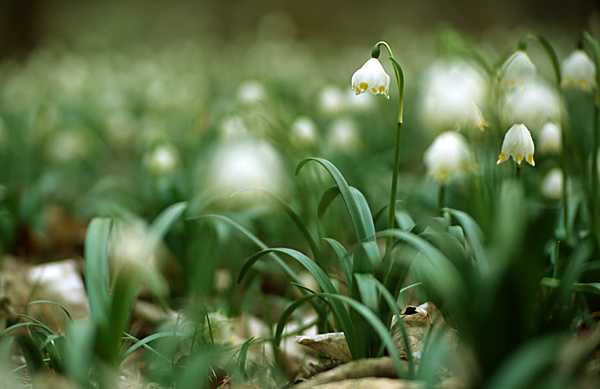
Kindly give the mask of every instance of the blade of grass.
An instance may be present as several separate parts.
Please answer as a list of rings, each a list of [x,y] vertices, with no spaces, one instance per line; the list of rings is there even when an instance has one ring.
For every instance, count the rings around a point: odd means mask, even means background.
[[[56,302],[48,300],[36,300],[38,301],[33,301],[28,303],[28,306],[39,304],[49,304],[57,306],[63,310],[69,320],[69,322],[73,322],[73,318],[72,317],[66,308],[60,304]]]

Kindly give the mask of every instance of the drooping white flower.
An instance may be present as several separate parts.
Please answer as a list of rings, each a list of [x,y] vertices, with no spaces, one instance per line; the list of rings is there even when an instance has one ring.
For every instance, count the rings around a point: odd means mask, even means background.
[[[540,190],[542,195],[547,198],[554,199],[561,199],[563,192],[563,174],[561,168],[553,168],[546,174],[542,181]]]
[[[389,100],[389,86],[390,78],[386,73],[383,67],[377,58],[370,58],[363,66],[354,73],[351,80],[352,88],[357,95],[366,92],[370,92],[374,94],[384,94]]]
[[[521,88],[514,88],[506,94],[502,108],[502,118],[506,126],[512,123],[523,123],[535,133],[546,123],[550,121],[560,122],[561,114],[561,104],[556,89],[541,81],[534,81],[526,84]]]
[[[524,124],[514,124],[506,133],[502,146],[501,153],[497,162],[499,164],[505,161],[510,157],[511,157],[520,165],[524,158],[530,165],[535,166],[535,163],[533,158],[534,150],[534,144],[530,132]]]
[[[538,141],[538,150],[542,153],[560,153],[562,148],[561,129],[556,123],[552,122],[547,122],[542,128],[539,134]]]
[[[563,77],[562,84],[566,86],[573,86],[588,90],[595,86],[595,75],[596,71],[594,62],[588,56],[585,51],[579,49],[574,51],[563,61],[562,65]]]
[[[429,148],[424,152],[424,162],[426,166],[428,174],[443,185],[453,174],[468,170],[471,165],[471,152],[464,137],[460,133],[447,131],[441,134],[437,137]]]
[[[518,50],[505,62],[502,68],[501,83],[503,89],[516,87],[520,88],[533,81],[536,74],[536,70],[535,66],[527,54],[522,50]]]
[[[479,108],[485,104],[487,93],[487,84],[483,74],[471,65],[463,61],[451,61],[444,60],[435,63],[427,70],[423,79],[421,90],[423,94],[421,105],[421,113],[423,121],[428,127],[439,131],[444,129],[461,128],[471,122],[475,126],[481,129],[487,124]]]

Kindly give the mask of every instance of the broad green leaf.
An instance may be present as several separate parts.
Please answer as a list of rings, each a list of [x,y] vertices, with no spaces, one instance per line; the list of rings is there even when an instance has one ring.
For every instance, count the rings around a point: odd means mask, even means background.
[[[108,319],[109,299],[108,279],[109,275],[107,257],[107,247],[112,223],[110,219],[104,218],[94,218],[90,223],[87,232],[85,242],[85,284],[90,306],[90,312],[92,317],[96,323],[102,323]]]
[[[336,186],[332,186],[325,191],[322,196],[318,206],[318,219],[322,218],[325,212],[333,200],[340,194],[340,189]]]
[[[465,232],[466,237],[473,251],[474,256],[481,266],[487,266],[487,261],[488,261],[485,249],[485,240],[483,232],[479,226],[469,214],[459,210],[448,208],[444,208],[444,210],[450,213],[460,224]]]
[[[537,338],[521,345],[516,351],[509,355],[507,359],[500,365],[488,382],[485,388],[494,389],[502,389],[506,388],[517,389],[525,389],[535,387],[540,378],[547,376],[555,368],[554,362],[562,340],[562,336],[558,335],[548,335],[548,336]]]
[[[314,161],[322,165],[329,173],[334,180],[340,192],[349,215],[358,241],[366,241],[370,236],[365,222],[363,219],[363,215],[361,207],[357,198],[343,176],[335,166],[328,160],[320,158],[308,158],[301,161],[298,165],[296,171],[296,175],[298,174],[304,165],[311,161]],[[371,219],[368,223],[372,223]]]

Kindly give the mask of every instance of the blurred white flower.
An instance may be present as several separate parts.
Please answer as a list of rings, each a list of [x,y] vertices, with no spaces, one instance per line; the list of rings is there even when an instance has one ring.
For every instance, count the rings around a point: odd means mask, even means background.
[[[476,127],[482,130],[487,124],[479,108],[485,104],[487,93],[487,85],[484,76],[474,67],[463,61],[440,61],[431,66],[425,74],[422,85],[423,99],[421,103],[421,114],[424,121],[431,129],[439,130],[458,128],[462,128],[470,122]]]
[[[358,130],[354,122],[348,118],[339,118],[332,122],[328,130],[327,142],[330,148],[336,151],[347,153],[358,149],[360,142]]]
[[[370,58],[361,68],[354,73],[351,80],[352,88],[357,95],[369,91],[375,94],[384,94],[389,100],[389,86],[390,78],[386,73],[381,64],[377,58]]]
[[[542,195],[547,198],[554,199],[561,199],[563,192],[563,174],[561,168],[553,168],[545,175],[542,181],[540,190]]]
[[[300,116],[294,120],[291,126],[291,138],[294,143],[298,143],[300,145],[314,145],[316,142],[318,134],[317,127],[314,121],[308,117],[304,116]]]
[[[180,161],[179,153],[176,147],[169,143],[162,143],[147,151],[143,157],[143,166],[150,172],[156,175],[160,175],[172,172],[179,165]]]
[[[89,154],[91,146],[91,142],[85,128],[75,127],[72,128],[58,131],[52,134],[51,138],[47,144],[49,157],[55,162],[64,163],[69,163],[81,160]]]
[[[161,273],[161,269],[164,248],[161,246],[156,246],[153,238],[150,233],[149,226],[144,220],[136,218],[129,218],[127,219],[118,219],[114,221],[109,242],[109,254],[111,262],[111,274],[114,278],[120,272],[124,270],[132,277],[140,277],[150,289],[154,293],[162,293],[167,287]]]
[[[428,149],[424,152],[424,161],[428,174],[441,184],[444,184],[453,174],[466,171],[471,167],[471,152],[464,137],[460,133],[447,131],[439,135]]]
[[[502,68],[501,85],[503,89],[516,87],[520,88],[531,82],[535,79],[536,71],[535,65],[532,62],[528,55],[522,50],[518,50],[505,62]]]
[[[523,88],[516,88],[510,91],[505,97],[503,109],[503,117],[505,125],[512,123],[523,123],[535,133],[548,121],[560,122],[560,113],[561,107],[559,98],[556,89],[541,81],[527,83]]]
[[[208,185],[224,198],[244,189],[260,189],[269,191],[280,196],[285,196],[285,187],[282,169],[282,160],[274,148],[266,142],[261,140],[242,139],[237,141],[221,145],[214,154],[209,165],[208,178]],[[237,194],[231,201],[238,202],[252,202],[260,198],[261,194],[256,191],[249,190]]]
[[[535,163],[533,158],[534,150],[534,144],[530,132],[524,124],[514,124],[506,133],[502,146],[501,153],[497,162],[497,164],[503,163],[511,156],[519,166],[524,158],[530,165],[535,166]]]
[[[346,96],[339,87],[331,85],[325,87],[320,91],[318,99],[318,108],[320,112],[327,116],[331,117],[339,115],[346,107]]]
[[[542,153],[560,153],[562,148],[561,129],[556,123],[552,122],[547,122],[542,128],[539,134],[538,141],[538,150]]]
[[[250,134],[250,131],[247,127],[244,121],[240,116],[233,115],[224,118],[221,122],[219,129],[221,139],[226,141],[235,140],[242,138]]]
[[[240,85],[237,91],[237,98],[239,102],[243,105],[248,106],[259,104],[265,102],[267,95],[266,90],[262,83],[256,80],[247,80]]]
[[[572,86],[581,88],[587,90],[591,90],[595,85],[595,79],[596,71],[594,62],[588,56],[585,51],[579,49],[574,51],[563,61],[562,66],[563,77],[562,84],[566,86]]]

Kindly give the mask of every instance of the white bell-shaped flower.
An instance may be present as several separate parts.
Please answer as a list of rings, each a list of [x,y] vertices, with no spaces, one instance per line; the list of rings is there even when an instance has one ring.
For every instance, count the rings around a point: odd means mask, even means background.
[[[354,73],[351,80],[352,88],[357,95],[369,91],[375,94],[384,94],[389,100],[389,86],[390,78],[386,73],[381,64],[377,58],[370,58],[363,66]]]
[[[522,50],[518,50],[505,62],[502,68],[501,84],[504,89],[508,88],[519,87],[519,88],[534,80],[536,74],[536,70],[535,66],[527,54]]]
[[[557,123],[551,122],[547,122],[542,128],[539,134],[538,139],[538,150],[542,153],[560,153],[562,148],[561,129]]]
[[[594,62],[588,56],[585,51],[579,49],[574,51],[563,61],[562,65],[563,77],[562,84],[566,86],[573,86],[588,90],[595,86],[595,75],[596,71]]]
[[[530,132],[524,124],[514,124],[506,133],[502,146],[501,153],[497,162],[499,164],[505,161],[511,156],[519,166],[524,158],[530,165],[535,166],[535,163],[533,158],[534,150],[534,144]]]
[[[460,133],[447,131],[441,134],[437,137],[429,148],[424,153],[424,161],[428,174],[441,184],[444,184],[453,174],[466,171],[471,167],[471,152],[465,139]]]
[[[523,88],[514,88],[505,95],[502,108],[502,117],[504,125],[509,125],[513,123],[523,123],[535,133],[540,130],[543,125],[549,121],[560,122],[561,116],[561,103],[559,97],[555,88],[542,81],[539,80],[527,83]]]
[[[423,98],[421,102],[421,116],[428,127],[437,130],[453,128],[463,128],[470,122],[480,129],[487,125],[479,108],[485,104],[488,89],[485,77],[481,72],[467,62],[452,60],[443,60],[435,63],[425,72],[421,88]]]

